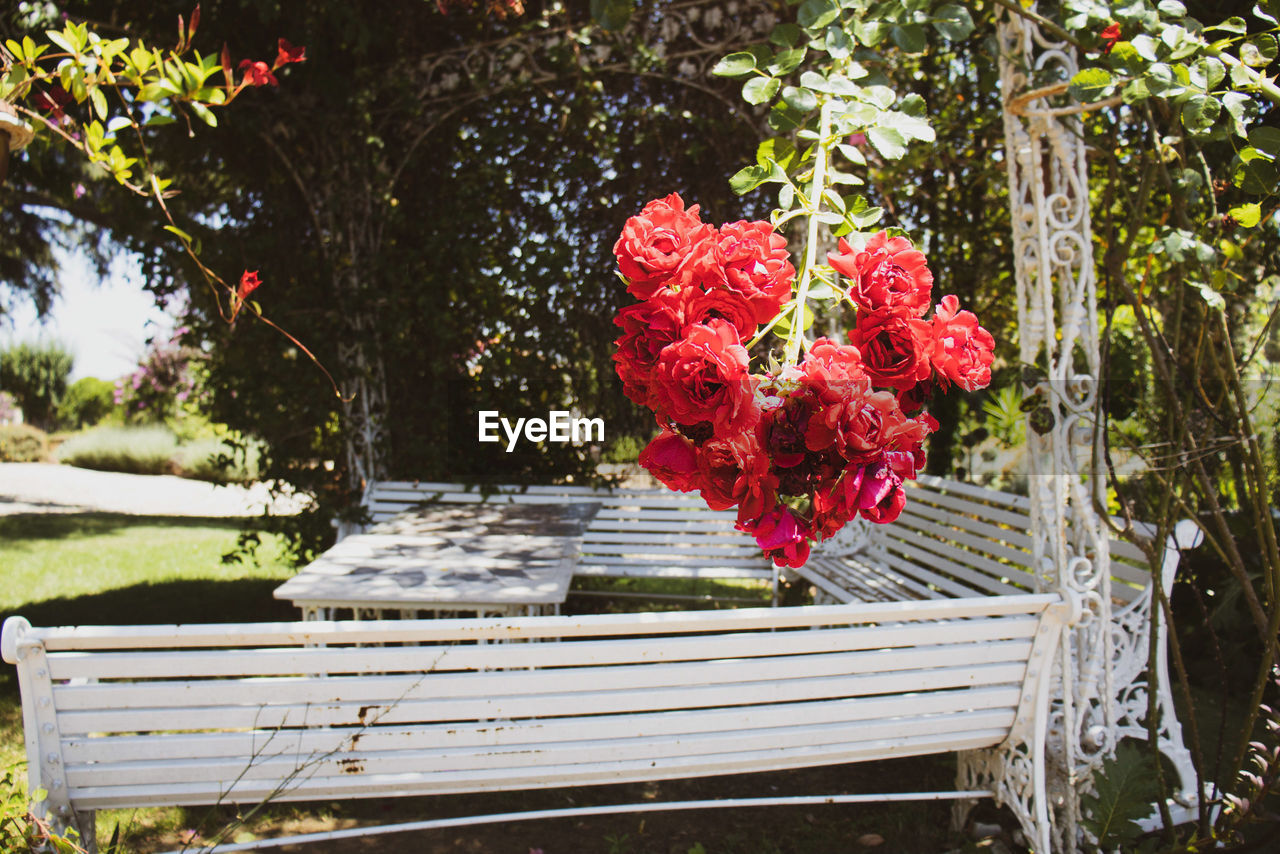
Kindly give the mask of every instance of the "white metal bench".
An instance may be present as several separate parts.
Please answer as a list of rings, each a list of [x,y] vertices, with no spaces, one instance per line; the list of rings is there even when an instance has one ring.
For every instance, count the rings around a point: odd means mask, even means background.
[[[32,791],[43,786],[50,798],[37,806],[92,833],[92,811],[115,807],[368,797],[559,787],[783,769],[980,748],[1014,751],[1033,760],[1034,805],[1023,826],[1048,850],[1044,755],[1051,663],[1063,631],[1079,613],[1079,604],[1060,593],[757,609],[517,618],[119,627],[33,628],[19,616],[6,620],[0,645],[5,661],[18,665]],[[901,794],[909,798],[981,797],[992,791]]]

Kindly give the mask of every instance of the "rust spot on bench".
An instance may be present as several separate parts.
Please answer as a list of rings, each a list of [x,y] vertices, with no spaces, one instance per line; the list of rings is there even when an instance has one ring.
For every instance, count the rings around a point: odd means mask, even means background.
[[[364,764],[363,760],[351,758],[339,760],[338,764],[344,774],[359,774],[364,772]]]

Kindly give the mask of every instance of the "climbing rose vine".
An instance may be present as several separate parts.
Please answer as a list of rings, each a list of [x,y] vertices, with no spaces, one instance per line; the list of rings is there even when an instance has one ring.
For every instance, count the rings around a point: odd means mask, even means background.
[[[768,222],[737,222],[716,227],[701,220],[698,209],[675,194],[653,201],[627,221],[615,246],[619,269],[637,303],[622,308],[615,321],[622,331],[613,360],[629,399],[654,411],[661,431],[640,454],[639,462],[670,489],[699,493],[712,510],[737,509],[737,528],[754,535],[761,549],[780,566],[801,566],[813,543],[831,536],[857,516],[879,524],[894,521],[905,506],[904,481],[914,478],[924,463],[923,442],[938,423],[923,408],[932,389],[956,385],[971,391],[988,385],[995,340],[953,296],[943,297],[931,316],[933,278],[924,255],[905,238],[879,231],[857,247],[842,238],[827,262],[841,276],[843,295],[858,312],[845,344],[825,337],[807,344],[802,359],[753,373],[748,348],[790,303],[796,273],[783,238]]]

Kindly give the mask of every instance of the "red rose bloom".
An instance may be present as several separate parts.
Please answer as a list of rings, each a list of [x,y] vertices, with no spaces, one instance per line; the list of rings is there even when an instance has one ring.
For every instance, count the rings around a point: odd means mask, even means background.
[[[754,535],[759,546],[777,566],[800,567],[806,562],[810,549],[809,538],[811,534],[807,525],[787,505],[777,505],[754,522],[739,523],[738,528]]]
[[[623,308],[614,320],[615,324],[622,328],[623,333],[615,342],[618,349],[613,357],[618,375],[623,381],[624,391],[633,402],[643,406],[651,405],[650,395],[654,370],[661,352],[666,346],[683,337],[685,326],[684,301],[679,295],[662,288],[648,301]]]
[[[869,380],[863,365],[861,354],[855,346],[839,345],[827,338],[820,338],[811,345],[799,367],[806,384],[814,389],[820,399],[826,402],[847,398],[850,393],[860,393],[869,387]]]
[[[990,367],[994,358],[994,338],[988,331],[980,326],[975,315],[967,310],[960,310],[958,299],[953,295],[947,295],[937,307],[930,330],[931,336],[928,356],[941,381],[954,383],[967,391],[973,391],[988,386],[991,380]]]
[[[670,489],[681,492],[688,492],[700,487],[697,453],[692,443],[685,437],[665,429],[661,434],[653,439],[640,454],[638,460],[639,464]]]
[[[843,238],[838,243],[839,252],[828,253],[828,261],[831,266],[850,280],[849,297],[861,309],[874,312],[883,310],[915,317],[923,315],[929,308],[933,276],[927,266],[924,254],[914,248],[908,239],[900,237],[888,238],[885,230],[871,236],[862,252],[855,252]]]
[[[928,355],[931,347],[933,334],[930,324],[917,318],[907,318],[893,313],[860,311],[856,326],[848,335],[850,343],[860,351],[865,371],[873,384],[879,387],[889,387],[904,391],[910,390],[918,383],[929,379],[931,371]]]
[[[652,201],[639,214],[628,219],[614,248],[620,271],[628,280],[628,291],[639,299],[647,299],[672,276],[694,246],[714,233],[712,226],[702,223],[695,205],[686,210],[680,196],[674,193],[665,198]]]
[[[712,510],[726,510],[738,506],[741,514],[753,519],[761,516],[776,503],[777,478],[770,474],[770,460],[762,451],[753,432],[747,431],[731,437],[709,441],[697,449],[697,463],[701,481],[702,497]]]
[[[1105,28],[1098,34],[1103,43],[1103,47],[1101,52],[1105,55],[1110,53],[1121,36],[1121,29],[1118,23],[1113,22]]]
[[[749,222],[741,221],[721,226],[716,239],[716,245],[722,265],[722,279],[724,286],[744,297],[754,307],[756,323],[767,323],[776,315],[781,307],[791,296],[791,285],[796,272],[790,261],[786,239],[775,231],[770,223],[763,221]]]
[[[738,341],[736,330],[726,321],[714,320],[709,324],[697,324],[687,327],[686,337],[667,346],[660,355],[655,373],[652,394],[658,408],[675,422],[686,425],[709,422],[716,437],[726,437],[753,426],[759,416],[748,371],[748,354]]]
[[[721,319],[731,324],[737,331],[739,342],[749,341],[756,333],[758,328],[753,309],[750,303],[738,293],[722,289],[716,289],[705,293],[697,290],[682,290],[680,293],[685,302],[684,316],[687,324],[705,324],[715,319]]]

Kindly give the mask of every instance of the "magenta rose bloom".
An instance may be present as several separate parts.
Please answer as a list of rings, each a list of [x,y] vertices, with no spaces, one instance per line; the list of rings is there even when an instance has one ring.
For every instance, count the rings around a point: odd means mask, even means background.
[[[753,534],[760,548],[780,567],[800,567],[806,562],[810,551],[810,531],[805,522],[797,516],[791,508],[785,505],[777,505],[753,523],[746,525],[739,523],[739,528]]]
[[[714,235],[714,228],[700,221],[697,204],[686,210],[679,195],[673,193],[665,198],[652,201],[637,215],[628,219],[614,248],[620,272],[628,281],[628,291],[641,300],[647,299],[673,276],[692,248],[701,241]]]
[[[838,252],[829,253],[828,261],[831,266],[850,280],[849,297],[860,309],[868,311],[885,311],[917,318],[926,313],[930,305],[933,276],[927,266],[924,254],[913,248],[910,241],[902,237],[888,238],[887,232],[881,231],[870,238],[861,252],[855,252],[843,238],[838,243]]]
[[[737,330],[724,320],[714,320],[708,324],[695,324],[687,328],[686,337],[667,346],[660,355],[654,377],[652,392],[658,410],[680,425],[692,425],[708,422],[715,437],[728,437],[754,425],[759,416],[748,371],[748,354],[738,341]]]
[[[665,429],[660,435],[651,440],[639,456],[638,463],[670,489],[680,492],[688,492],[701,487],[696,448],[687,438]]]

